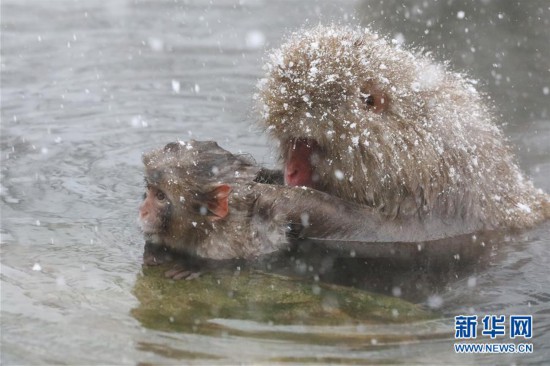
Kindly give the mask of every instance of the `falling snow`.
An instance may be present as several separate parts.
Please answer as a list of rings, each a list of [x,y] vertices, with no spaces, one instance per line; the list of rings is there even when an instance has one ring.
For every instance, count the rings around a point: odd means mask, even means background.
[[[432,309],[440,309],[443,304],[443,300],[441,296],[437,295],[434,294],[434,295],[429,296],[427,300],[427,306]]]
[[[171,83],[172,89],[175,93],[179,93],[180,91],[180,82],[176,80],[172,80]]]
[[[265,36],[261,31],[257,30],[252,30],[248,32],[247,32],[245,41],[247,48],[252,49],[259,49],[263,47],[266,41]]]
[[[296,137],[312,139],[331,157],[321,169],[332,172],[330,186],[338,187],[336,193],[346,199],[376,205],[389,214],[407,215],[398,207],[410,198],[401,192],[409,192],[415,202],[422,202],[422,212],[436,212],[443,215],[467,216],[475,227],[528,227],[542,219],[541,202],[549,198],[535,189],[532,183],[524,178],[508,148],[483,95],[476,90],[477,81],[449,71],[445,65],[434,62],[429,54],[408,51],[402,43],[402,34],[389,41],[368,29],[319,26],[292,34],[284,45],[270,53],[265,76],[258,84],[259,92],[257,96],[264,126],[273,136],[282,141],[289,141]],[[381,114],[364,103],[369,94],[385,106]],[[357,179],[354,173],[359,165],[365,178]],[[467,16],[464,11],[459,11],[456,16],[462,20]],[[348,174],[356,179],[343,179]]]

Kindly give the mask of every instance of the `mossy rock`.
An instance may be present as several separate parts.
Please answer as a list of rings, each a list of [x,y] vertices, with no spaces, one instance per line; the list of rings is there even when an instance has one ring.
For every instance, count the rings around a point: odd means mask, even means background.
[[[252,270],[231,272],[227,271],[216,271],[191,280],[174,281],[166,279],[163,274],[166,268],[161,266],[146,269],[137,279],[134,292],[141,305],[131,312],[145,327],[161,330],[191,332],[210,334],[225,328],[223,322],[235,319],[265,324],[280,325],[335,326],[403,323],[431,319],[434,315],[409,302],[395,298],[346,287],[306,281]],[[234,334],[236,329],[229,327],[227,331]]]

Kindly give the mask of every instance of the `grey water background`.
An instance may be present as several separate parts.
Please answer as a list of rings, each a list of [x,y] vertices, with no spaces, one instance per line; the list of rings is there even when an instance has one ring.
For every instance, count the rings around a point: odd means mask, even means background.
[[[544,191],[550,191],[550,117],[548,113],[550,80],[549,9],[546,1],[534,1],[520,6],[499,2],[404,2],[302,1],[151,1],[4,0],[1,4],[1,342],[1,364],[126,364],[179,362],[192,352],[219,357],[219,363],[268,362],[271,357],[283,355],[295,359],[413,363],[500,363],[543,364],[550,361],[550,224],[507,238],[491,252],[488,263],[441,282],[424,281],[426,274],[411,268],[406,280],[396,277],[387,292],[395,295],[410,294],[411,299],[442,314],[441,324],[449,337],[431,336],[424,325],[412,325],[403,331],[423,333],[422,341],[407,343],[366,343],[363,347],[307,342],[284,341],[263,337],[168,333],[145,328],[129,312],[139,304],[131,291],[141,268],[142,241],[136,223],[136,212],[143,189],[140,153],[176,139],[214,139],[231,152],[248,152],[260,163],[271,167],[277,163],[271,146],[256,126],[252,98],[266,49],[277,46],[285,34],[306,24],[334,21],[346,24],[375,24],[394,37],[431,49],[436,57],[480,79],[480,87],[489,93],[502,115],[502,127],[515,147],[521,167]],[[453,315],[464,314],[530,314],[534,316],[534,353],[525,355],[456,355],[453,351]],[[365,328],[324,329],[285,326],[273,330],[306,334],[322,331],[360,336]],[[382,334],[396,332],[390,325],[376,329]],[[255,327],[238,321],[237,327]]]

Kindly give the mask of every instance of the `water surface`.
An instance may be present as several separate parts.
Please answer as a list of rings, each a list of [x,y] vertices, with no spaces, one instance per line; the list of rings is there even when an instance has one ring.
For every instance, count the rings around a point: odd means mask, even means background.
[[[349,262],[326,278],[335,282],[355,282],[357,287],[400,296],[437,311],[441,318],[437,322],[375,328],[284,326],[220,319],[226,326],[245,331],[240,335],[169,332],[148,328],[131,315],[140,301],[131,293],[141,270],[142,239],[136,225],[136,210],[143,190],[140,153],[176,139],[214,139],[229,151],[251,153],[260,164],[275,166],[274,150],[255,126],[252,95],[261,71],[264,49],[278,45],[283,35],[307,22],[330,21],[357,24],[364,18],[358,3],[323,1],[308,2],[236,1],[205,2],[181,1],[9,1],[2,1],[1,120],[1,284],[2,364],[102,364],[168,363],[189,360],[226,363],[282,360],[310,362],[421,362],[425,361],[542,363],[550,359],[550,224],[515,236],[510,236],[495,244],[482,265],[434,274],[425,268],[385,269],[384,265],[356,267],[352,276]],[[452,352],[452,317],[460,313],[485,314],[533,314],[535,353],[527,355],[461,356]],[[535,103],[530,113],[505,125],[505,131],[516,145],[522,168],[544,189],[550,192],[550,122],[541,103]],[[386,335],[406,332],[418,336],[416,342],[372,342],[372,333]],[[319,342],[314,335],[326,332],[342,339],[331,344]],[[524,91],[537,100],[545,96],[540,89]],[[366,285],[370,277],[380,279],[382,273],[385,280]],[[277,337],[278,332],[301,336],[296,338]],[[549,81],[548,72],[538,75],[537,80]],[[538,63],[533,71],[549,69]],[[538,53],[537,46],[524,52]]]

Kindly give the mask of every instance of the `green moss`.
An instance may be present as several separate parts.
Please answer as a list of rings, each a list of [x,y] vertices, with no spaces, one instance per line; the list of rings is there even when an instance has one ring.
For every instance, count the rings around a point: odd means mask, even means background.
[[[145,268],[143,276],[139,276],[134,289],[134,293],[140,302],[140,306],[133,310],[133,314],[144,326],[155,329],[172,331],[195,332],[206,334],[216,334],[221,331],[236,334],[244,332],[217,324],[213,319],[235,319],[280,325],[330,325],[337,326],[348,325],[402,323],[430,319],[434,316],[415,305],[399,299],[346,287],[311,282],[255,271],[238,271],[234,273],[223,271],[208,273],[196,279],[175,281],[164,278],[165,267]],[[321,344],[325,338],[330,342],[330,336],[315,335]],[[288,333],[283,338],[288,339]]]

